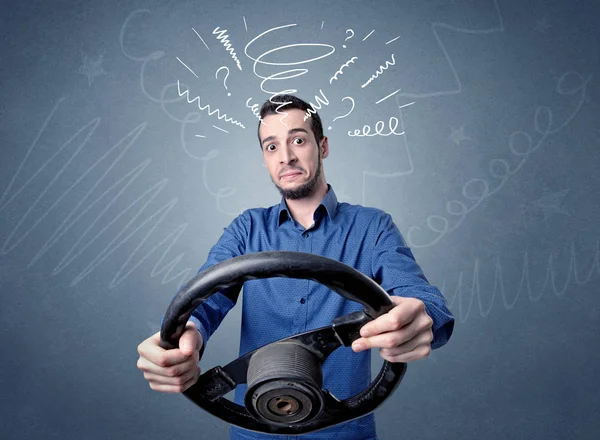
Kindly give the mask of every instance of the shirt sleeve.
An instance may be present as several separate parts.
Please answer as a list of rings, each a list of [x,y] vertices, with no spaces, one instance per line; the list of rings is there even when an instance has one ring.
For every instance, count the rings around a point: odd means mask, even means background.
[[[202,354],[208,340],[237,301],[242,285],[240,284],[222,290],[213,294],[194,310],[188,321],[194,322],[197,326],[203,341],[203,345]],[[246,244],[246,239],[248,235],[249,227],[249,215],[245,212],[233,220],[231,224],[224,229],[224,232],[217,242],[210,250],[206,261],[203,266],[199,269],[198,273],[216,264],[234,257],[245,254]]]
[[[454,318],[448,307],[445,299],[439,289],[429,283],[400,232],[389,214],[381,212],[376,233],[376,238],[372,255],[372,271],[375,280],[391,295],[416,298],[422,300],[427,312],[433,321],[433,340],[431,344],[432,350],[441,347],[448,341],[452,333],[454,325]]]

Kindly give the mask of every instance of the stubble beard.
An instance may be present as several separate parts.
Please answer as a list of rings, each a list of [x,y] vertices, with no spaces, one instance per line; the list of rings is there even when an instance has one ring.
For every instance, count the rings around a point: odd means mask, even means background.
[[[317,186],[318,180],[321,174],[322,162],[321,158],[319,158],[318,165],[315,174],[312,179],[306,182],[300,186],[296,188],[290,189],[285,189],[280,187],[273,181],[276,187],[279,191],[283,198],[287,200],[296,200],[311,196]]]

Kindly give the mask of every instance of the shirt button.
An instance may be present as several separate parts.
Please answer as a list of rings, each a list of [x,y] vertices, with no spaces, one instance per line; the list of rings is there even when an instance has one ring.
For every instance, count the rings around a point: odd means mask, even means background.
[[[301,298],[300,301],[301,304],[304,304],[306,302],[305,299],[306,298]]]

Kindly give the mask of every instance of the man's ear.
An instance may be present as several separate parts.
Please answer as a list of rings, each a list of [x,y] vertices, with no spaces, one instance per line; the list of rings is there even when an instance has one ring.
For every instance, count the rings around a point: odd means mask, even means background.
[[[328,139],[326,136],[324,136],[321,141],[320,150],[320,154],[323,159],[327,157],[328,157],[329,152]]]

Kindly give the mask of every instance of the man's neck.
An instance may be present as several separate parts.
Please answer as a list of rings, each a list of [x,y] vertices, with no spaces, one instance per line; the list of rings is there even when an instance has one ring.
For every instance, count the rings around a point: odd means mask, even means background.
[[[328,189],[327,183],[323,180],[318,185],[310,196],[299,199],[292,200],[286,199],[286,203],[292,217],[306,228],[312,227],[314,213],[318,206],[320,205],[327,193]]]

